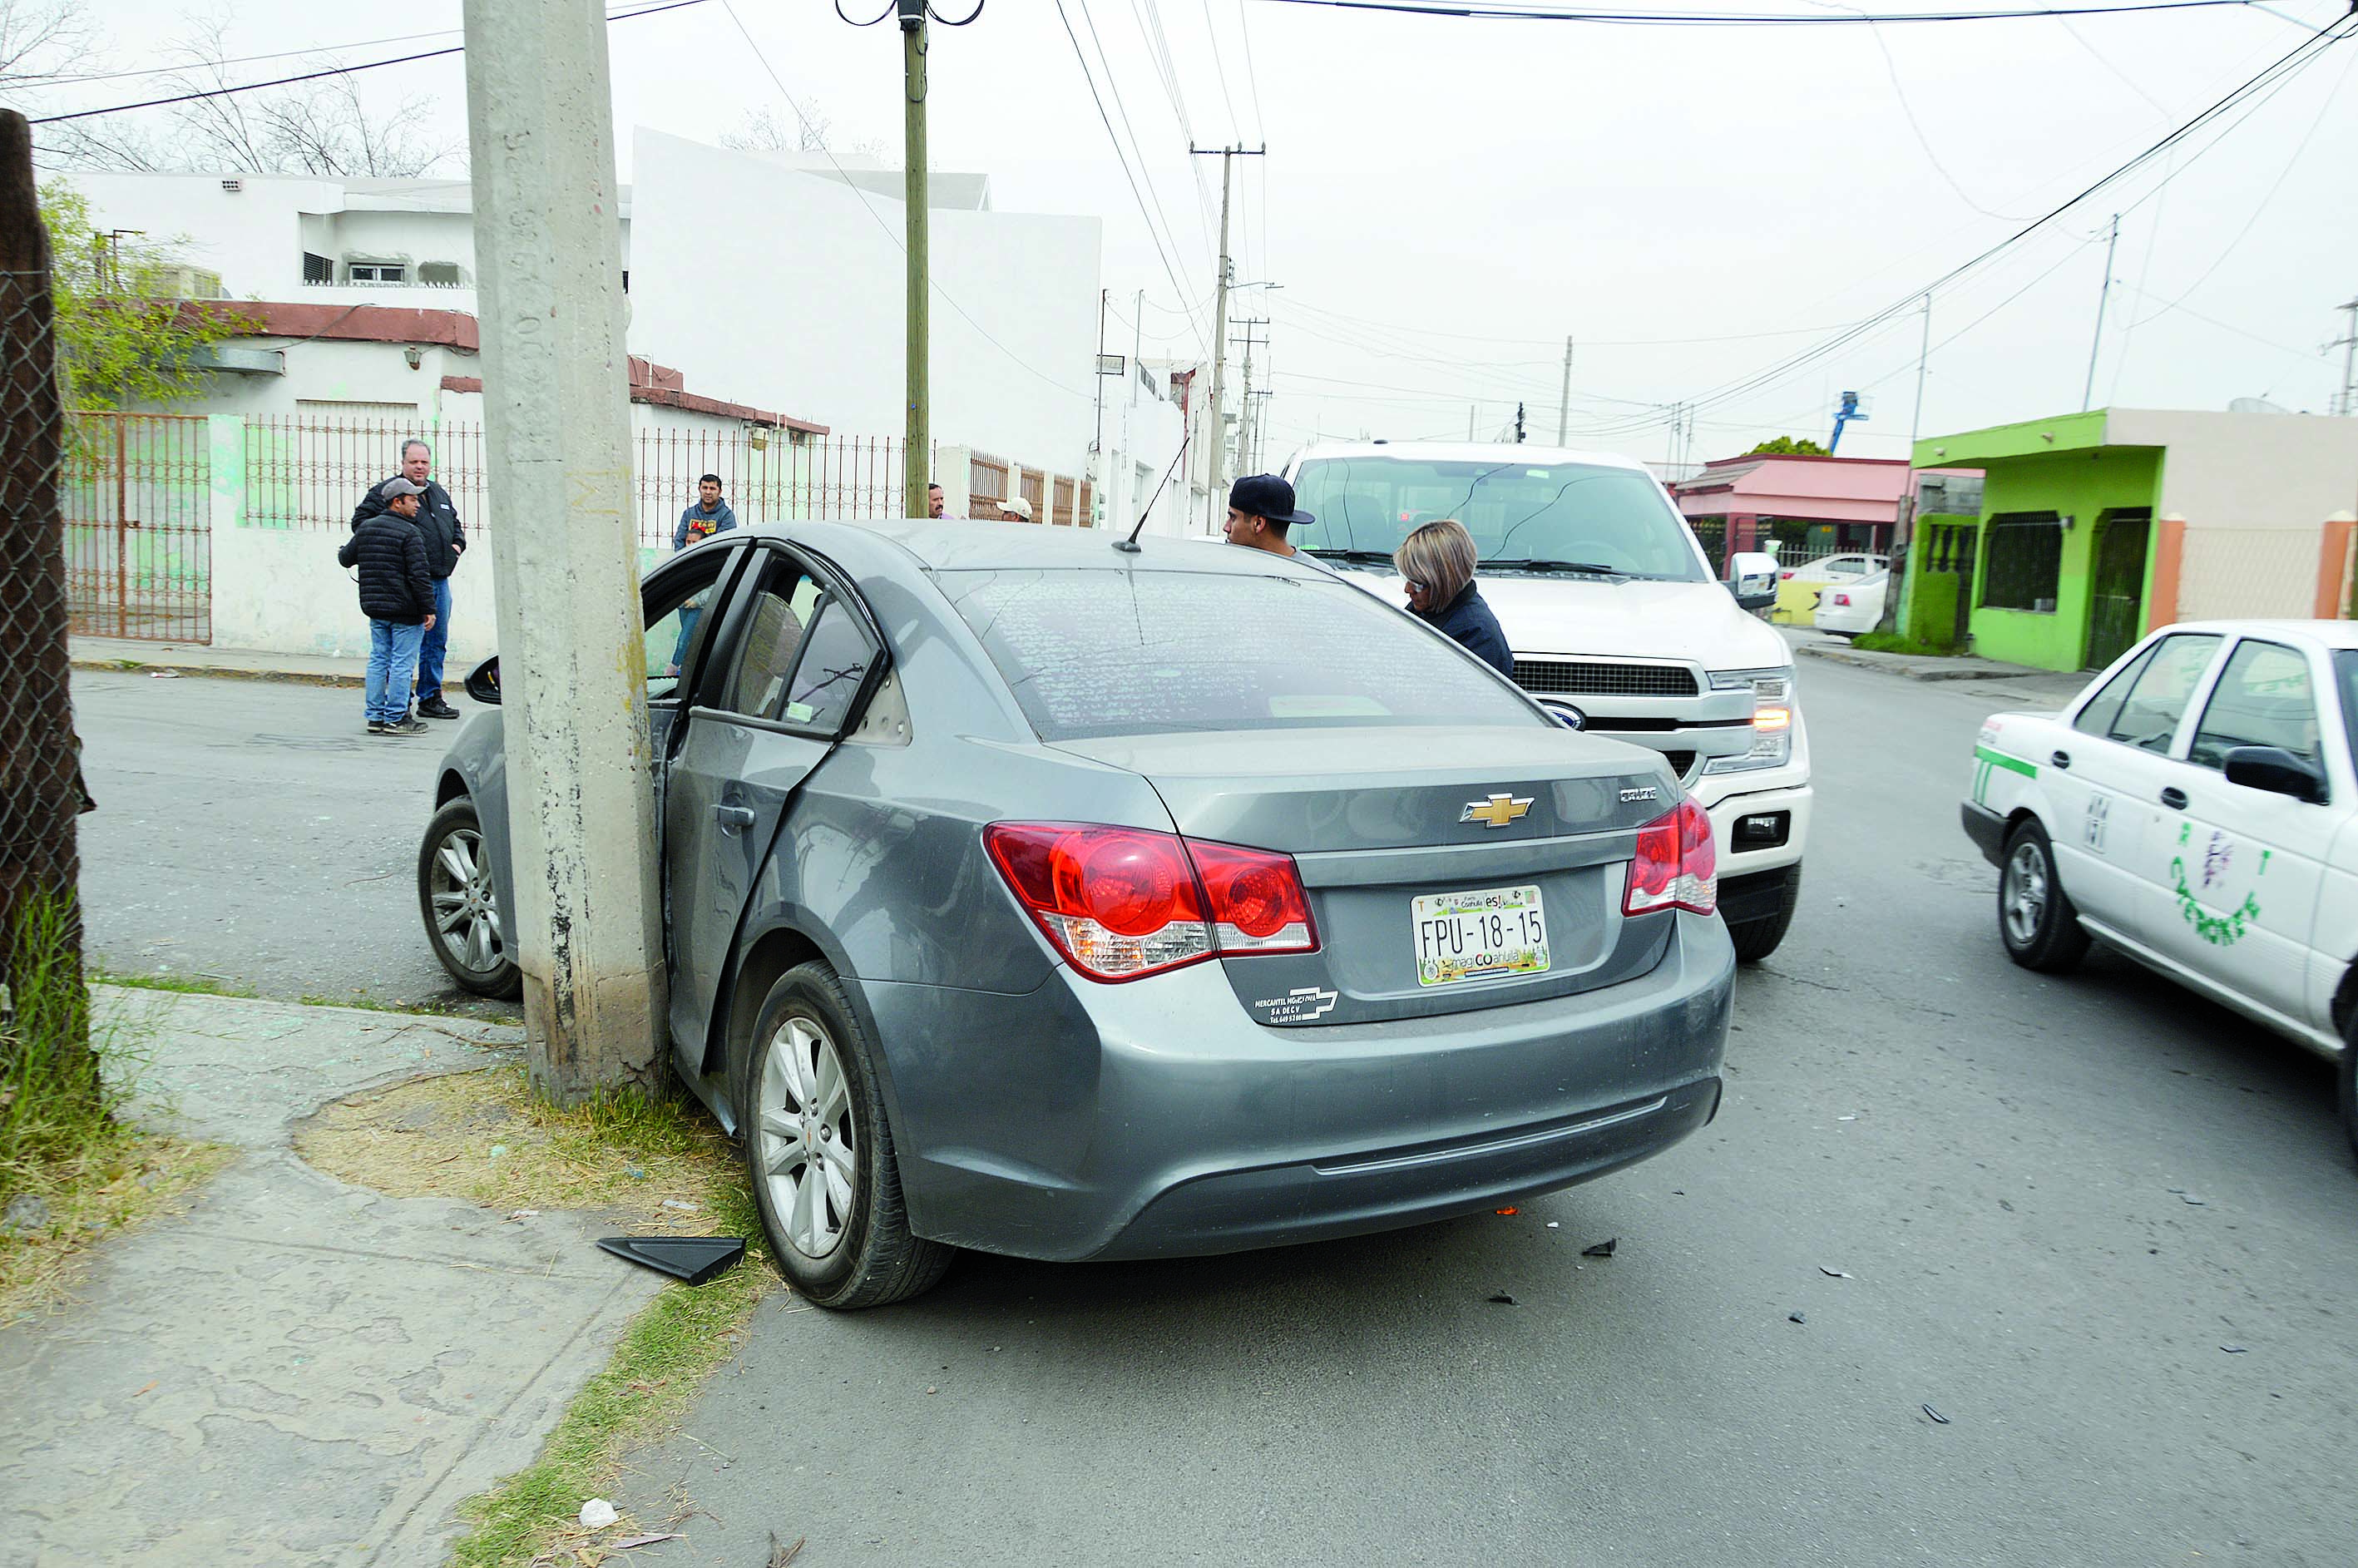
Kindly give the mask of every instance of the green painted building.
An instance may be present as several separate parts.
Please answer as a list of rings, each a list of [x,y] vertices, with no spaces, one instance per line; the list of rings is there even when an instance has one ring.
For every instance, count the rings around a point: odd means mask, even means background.
[[[2307,615],[2316,593],[2320,542],[2328,520],[2358,506],[2358,421],[2295,415],[2105,409],[1924,438],[1913,451],[1918,469],[1980,469],[1985,481],[1978,516],[1920,516],[1905,582],[1902,626],[1929,643],[1964,645],[1986,659],[2062,671],[2104,667],[2153,625],[2198,615]],[[2173,553],[2184,540],[2183,584],[2177,555],[2163,562],[2161,602],[2156,600],[2156,568],[2163,555],[2157,524],[2183,519],[2168,541]]]

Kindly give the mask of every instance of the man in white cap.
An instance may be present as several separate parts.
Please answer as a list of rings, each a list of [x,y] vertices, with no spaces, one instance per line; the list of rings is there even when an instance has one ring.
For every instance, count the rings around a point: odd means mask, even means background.
[[[1033,508],[1027,497],[1018,494],[999,502],[1002,520],[1030,523],[1033,521]]]

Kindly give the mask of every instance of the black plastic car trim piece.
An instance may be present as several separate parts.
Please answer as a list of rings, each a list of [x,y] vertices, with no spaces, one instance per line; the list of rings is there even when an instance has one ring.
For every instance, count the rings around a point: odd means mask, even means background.
[[[745,1243],[741,1238],[618,1237],[600,1238],[597,1247],[622,1259],[679,1279],[691,1286],[702,1285],[737,1263],[744,1256]]]

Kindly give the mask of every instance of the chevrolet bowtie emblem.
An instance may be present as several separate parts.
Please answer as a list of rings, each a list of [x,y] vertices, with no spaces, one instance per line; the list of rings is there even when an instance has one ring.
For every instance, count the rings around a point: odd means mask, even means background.
[[[1526,815],[1532,804],[1532,797],[1513,797],[1507,794],[1492,794],[1484,801],[1466,804],[1459,819],[1461,823],[1480,822],[1490,827],[1500,828]]]

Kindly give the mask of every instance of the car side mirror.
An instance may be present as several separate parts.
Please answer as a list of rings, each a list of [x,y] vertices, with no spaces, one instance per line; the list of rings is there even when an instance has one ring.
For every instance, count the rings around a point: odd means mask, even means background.
[[[2283,749],[2270,746],[2242,746],[2228,750],[2223,762],[2225,780],[2246,787],[2284,795],[2308,803],[2321,804],[2328,800],[2327,780],[2323,771],[2315,764]]]
[[[480,704],[496,706],[501,703],[498,657],[494,655],[480,665],[466,676],[464,689],[471,699]]]
[[[1725,585],[1741,609],[1748,611],[1769,607],[1776,602],[1779,584],[1778,567],[1774,557],[1759,552],[1741,552],[1732,558]]]

